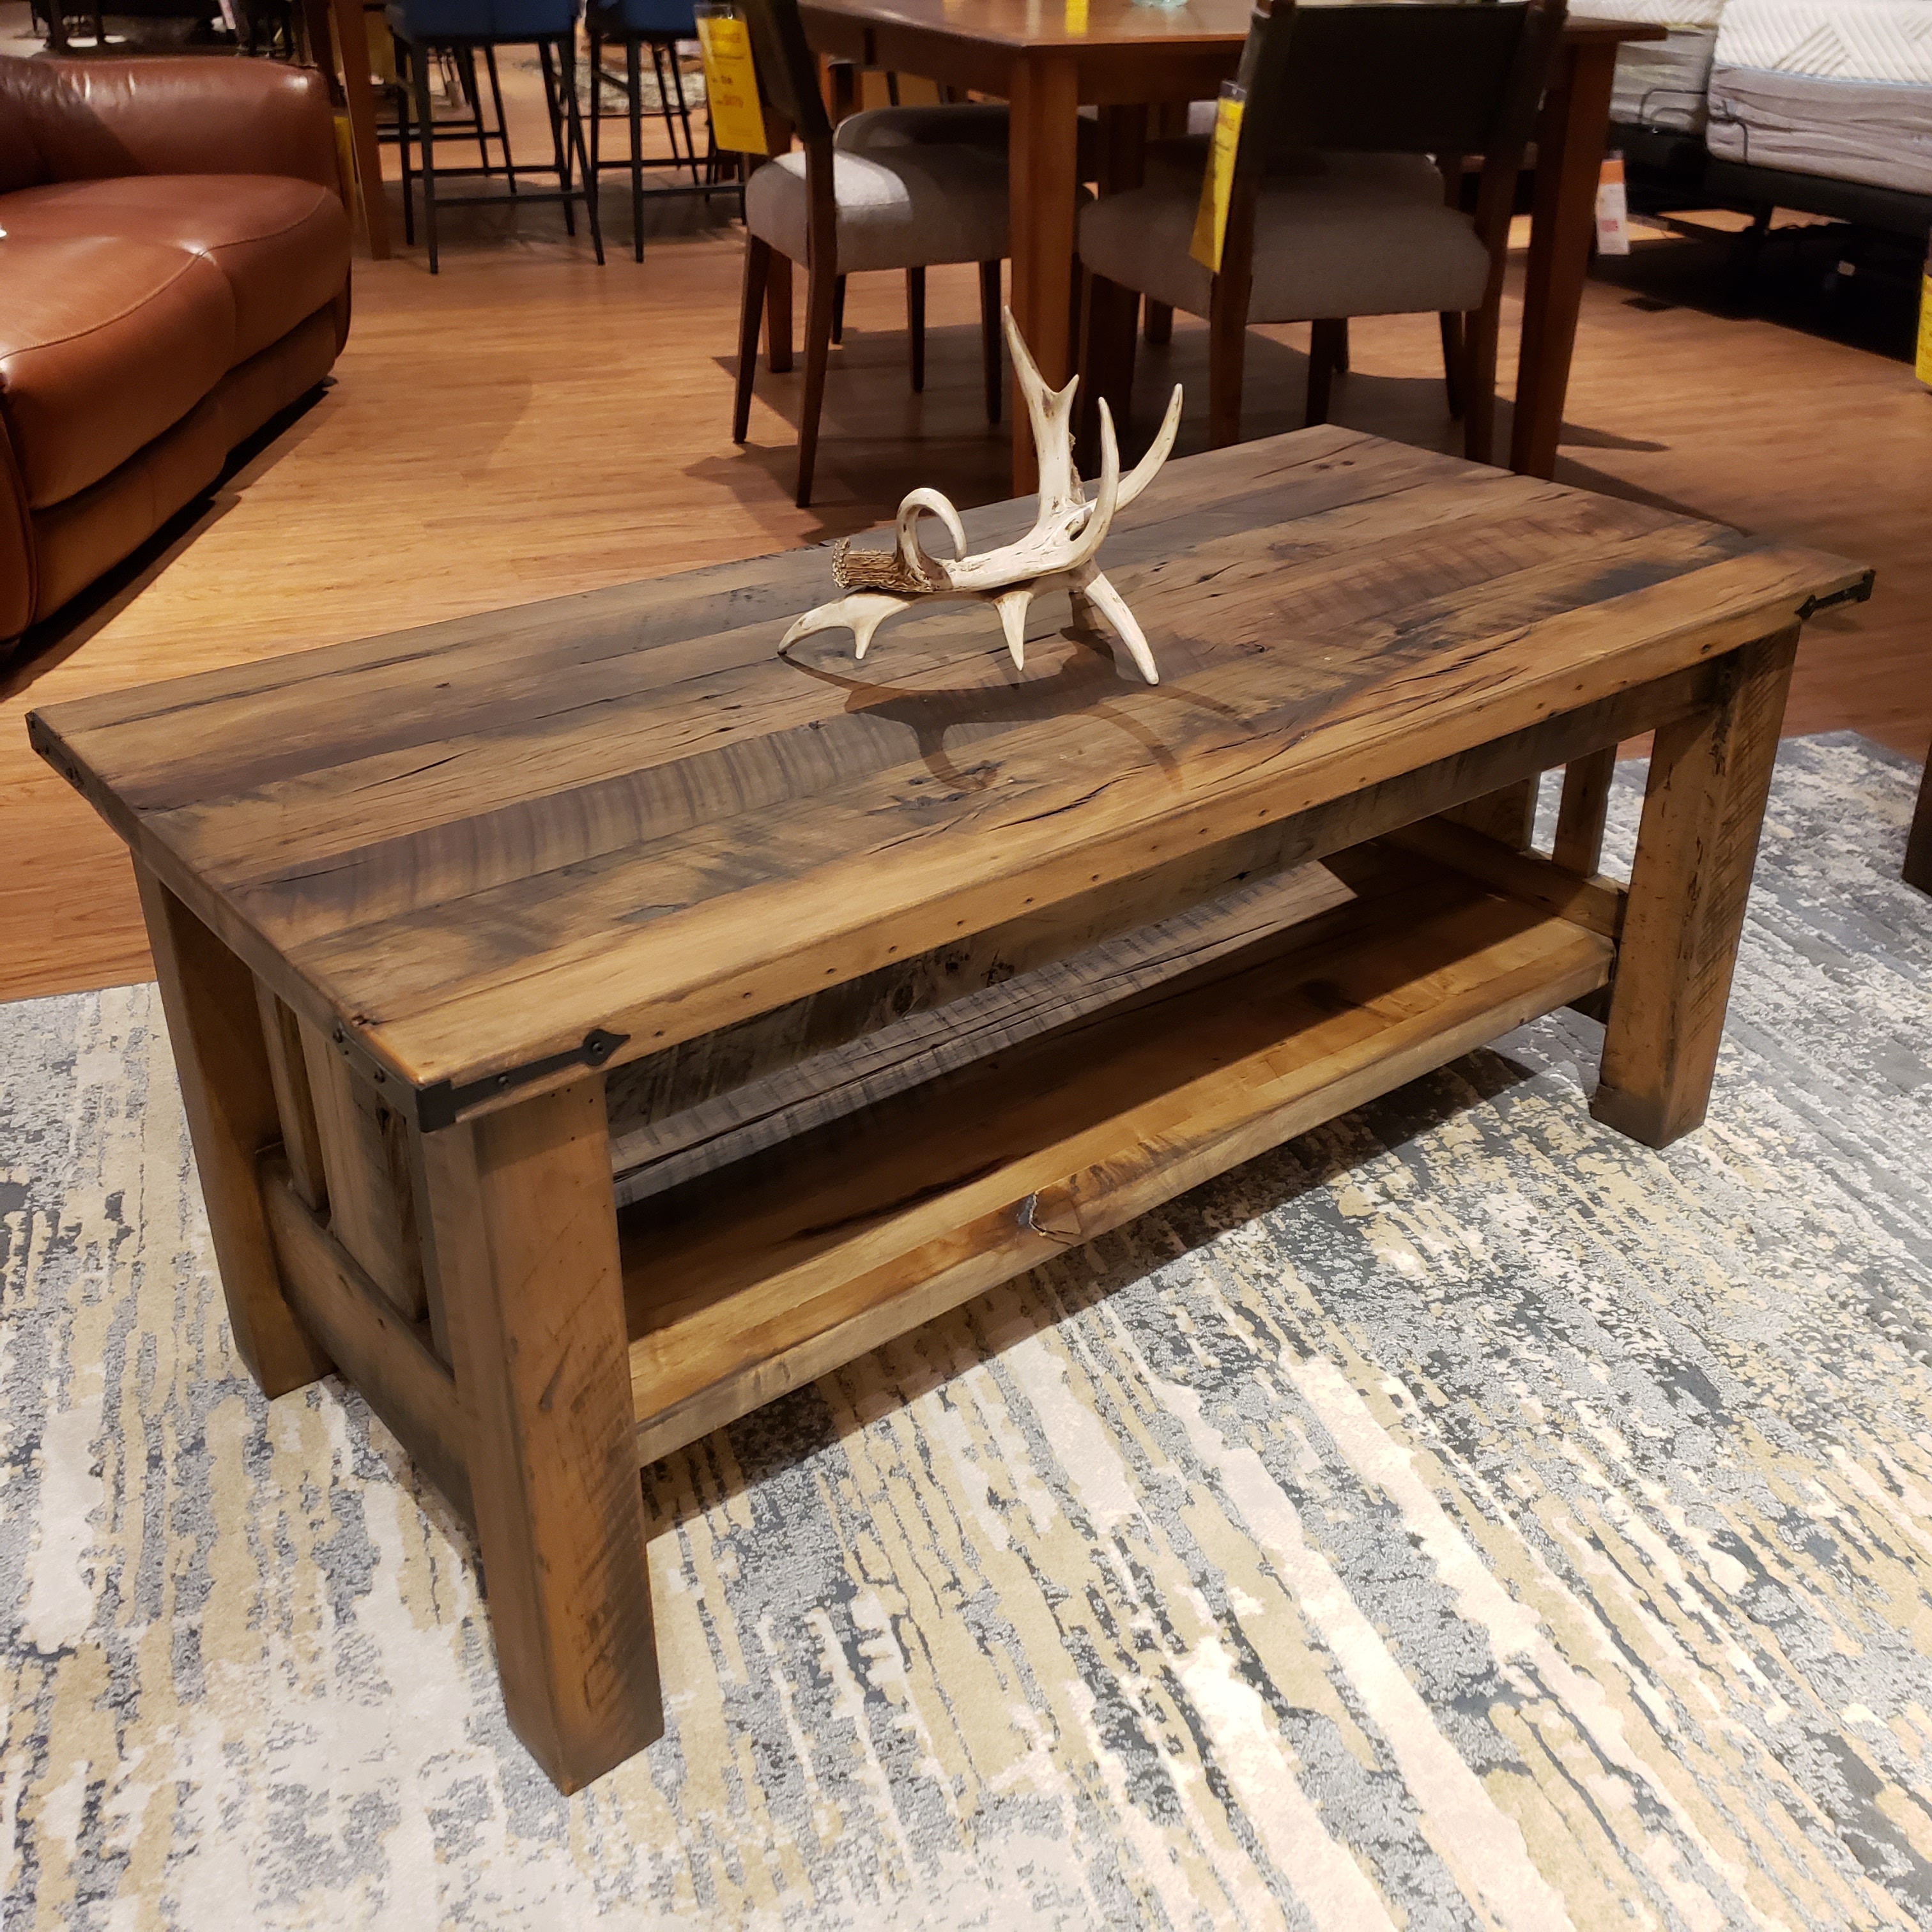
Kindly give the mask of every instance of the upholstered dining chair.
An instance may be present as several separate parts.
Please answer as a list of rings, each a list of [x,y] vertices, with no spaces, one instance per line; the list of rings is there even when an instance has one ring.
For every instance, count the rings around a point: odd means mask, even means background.
[[[1201,180],[1163,172],[1140,188],[1102,199],[1083,211],[1078,230],[1080,259],[1090,276],[1089,373],[1095,392],[1122,398],[1130,382],[1138,295],[1209,319],[1210,436],[1216,447],[1240,436],[1246,330],[1251,324],[1312,322],[1309,420],[1324,418],[1328,388],[1350,316],[1430,312],[1464,317],[1459,350],[1466,454],[1487,462],[1492,448],[1498,320],[1510,215],[1525,151],[1562,38],[1564,0],[1490,0],[1306,7],[1279,0],[1253,16],[1240,70],[1247,98],[1235,151],[1220,269],[1212,273],[1190,254]],[[1474,213],[1448,204],[1428,156],[1484,157]]]
[[[406,236],[413,240],[413,197],[409,134],[412,119],[421,146],[425,235],[430,272],[439,272],[435,121],[430,94],[430,62],[437,52],[448,51],[460,58],[509,45],[534,45],[538,50],[551,128],[557,188],[541,191],[520,188],[511,174],[508,193],[464,195],[466,205],[560,202],[567,233],[576,234],[575,208],[582,202],[598,263],[604,262],[594,178],[589,166],[577,86],[575,34],[578,0],[388,0],[387,16],[403,73],[405,108],[399,129]],[[445,175],[487,172],[485,170],[442,170]]]
[[[795,0],[743,0],[761,98],[767,117],[790,128],[802,146],[754,166],[745,185],[746,254],[732,436],[742,445],[747,435],[760,322],[774,252],[807,267],[804,374],[796,500],[801,507],[810,502],[838,280],[845,274],[890,269],[906,272],[914,322],[922,321],[922,271],[934,265],[975,263],[980,266],[983,365],[988,421],[998,421],[1001,378],[998,335],[1001,263],[1009,252],[1008,178],[1004,158],[969,142],[885,145],[868,152],[836,144]]]

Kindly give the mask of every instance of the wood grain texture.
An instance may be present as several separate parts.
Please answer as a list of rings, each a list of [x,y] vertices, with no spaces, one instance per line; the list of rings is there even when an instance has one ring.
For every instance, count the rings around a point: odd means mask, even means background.
[[[1661,729],[1655,737],[1593,1111],[1597,1118],[1652,1147],[1664,1147],[1702,1121],[1718,1053],[1798,635],[1795,625],[1735,653],[1725,668],[1724,688],[1715,704]]]
[[[133,844],[314,1024],[341,1026],[367,1061],[416,1086],[478,1079],[577,1047],[593,1027],[629,1036],[617,1059],[636,1058],[1460,753],[1717,656],[1786,620],[1804,598],[1856,580],[1855,566],[1328,428],[1171,464],[1118,529],[1107,562],[1167,670],[1161,687],[1140,686],[1043,601],[1020,680],[968,614],[946,610],[899,628],[861,671],[836,650],[774,656],[776,632],[822,583],[823,559],[806,554],[201,677],[36,716],[37,740]],[[1011,524],[1010,508],[970,515],[968,533]]]
[[[404,1121],[383,1102],[374,1084],[354,1071],[319,1027],[302,1022],[299,1030],[326,1186],[330,1232],[380,1288],[406,1322],[419,1322],[427,1312]]]
[[[244,964],[155,877],[137,865],[136,877],[234,1342],[248,1370],[270,1399],[305,1384],[329,1371],[330,1361],[284,1298],[256,1174],[259,1158],[282,1136],[254,979]]]
[[[630,1218],[626,1270],[640,1456],[654,1457],[1058,1252],[1090,1239],[1220,1171],[1607,980],[1610,943],[1577,926],[1413,868],[1382,880],[1377,897],[1343,908],[1057,1034],[648,1203]]]
[[[422,1140],[430,1258],[446,1309],[467,1433],[466,1461],[506,1708],[515,1731],[560,1790],[575,1790],[651,1742],[663,1729],[646,1568],[643,1504],[634,1456],[623,1298],[602,1085],[595,1078]]]
[[[328,1203],[327,1180],[320,1129],[306,1064],[300,1022],[289,1006],[258,980],[256,990],[290,1180],[302,1202],[312,1213],[326,1214]]]
[[[1609,748],[1566,767],[1562,784],[1552,855],[1558,865],[1582,877],[1595,873],[1600,858],[1616,758],[1616,748]]]
[[[261,1178],[269,1227],[289,1300],[334,1362],[466,1522],[474,1520],[466,1460],[466,1433],[453,1378],[414,1326],[402,1318],[386,1294],[310,1211],[297,1192],[287,1163],[279,1153],[265,1156]]]

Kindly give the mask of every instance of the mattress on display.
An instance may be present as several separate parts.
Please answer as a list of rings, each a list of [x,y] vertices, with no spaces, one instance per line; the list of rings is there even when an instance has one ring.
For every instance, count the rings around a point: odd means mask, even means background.
[[[1705,124],[1706,93],[1718,26],[1726,0],[1576,0],[1570,11],[1576,15],[1664,26],[1669,34],[1664,41],[1630,44],[1619,50],[1610,116],[1615,123],[1664,131],[1695,134]]]
[[[1753,166],[1858,182],[1921,194],[1932,194],[1932,0],[1731,0],[1720,22],[1709,89],[1707,142],[1713,156]]]

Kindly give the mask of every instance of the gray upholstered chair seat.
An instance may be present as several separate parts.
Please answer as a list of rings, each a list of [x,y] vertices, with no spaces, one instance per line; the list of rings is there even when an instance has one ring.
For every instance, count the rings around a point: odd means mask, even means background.
[[[1001,103],[964,103],[894,106],[862,110],[848,116],[834,129],[835,146],[844,152],[870,154],[880,149],[954,144],[976,146],[1005,156],[1009,141],[1009,112]]]
[[[840,274],[960,262],[998,262],[1010,253],[1007,175],[1004,160],[970,145],[890,147],[862,154],[834,150],[837,266]],[[795,261],[806,260],[808,203],[805,155],[794,151],[757,169],[745,187],[745,221],[752,234]]]
[[[847,117],[835,130],[835,145],[844,152],[872,154],[883,149],[958,143],[979,148],[1004,159],[1009,152],[1010,114],[1004,103],[970,103],[896,106],[864,110]],[[1100,167],[1100,128],[1090,112],[1083,110],[1078,124],[1078,173],[1083,182],[1096,178]]]
[[[1320,173],[1269,181],[1257,202],[1250,322],[1277,322],[1386,314],[1474,310],[1482,303],[1490,272],[1489,256],[1468,216],[1443,206],[1439,176],[1421,160],[1435,188],[1429,194],[1419,174],[1407,184],[1394,164],[1420,158],[1379,155],[1330,158]],[[1189,253],[1199,196],[1199,180],[1177,172],[1126,193],[1100,199],[1081,214],[1078,250],[1085,267],[1113,282],[1197,316],[1209,313],[1212,277]]]

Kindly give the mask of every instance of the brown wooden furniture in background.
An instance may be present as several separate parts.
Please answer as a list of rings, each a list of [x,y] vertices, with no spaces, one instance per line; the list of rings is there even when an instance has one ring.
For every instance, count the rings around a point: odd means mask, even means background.
[[[862,668],[830,640],[778,655],[782,628],[828,587],[826,554],[804,550],[59,706],[30,720],[35,744],[134,852],[237,1347],[272,1396],[339,1368],[476,1528],[512,1720],[560,1785],[584,1784],[659,1730],[637,1467],[1004,1278],[1550,1009],[1609,990],[1598,1115],[1656,1145],[1696,1124],[1709,1084],[1802,608],[1852,591],[1861,573],[1832,557],[1328,428],[1173,463],[1114,530],[1106,562],[1143,622],[1166,681],[1149,688],[1042,599],[1020,677],[980,610],[950,608],[883,635]],[[1605,754],[1646,730],[1657,746],[1630,886],[1594,875]],[[1522,849],[1523,783],[1575,760],[1562,863]],[[974,542],[1013,524],[1004,504],[968,515]]]
[[[1010,306],[1045,376],[1057,385],[1073,371],[1071,319],[1078,109],[1084,103],[1140,110],[1151,104],[1210,99],[1235,71],[1252,11],[1252,0],[1198,0],[1172,10],[1124,0],[1085,0],[1077,8],[1027,0],[800,0],[808,35],[818,51],[863,65],[922,74],[943,85],[997,95],[1010,101],[1012,268]],[[1595,190],[1606,133],[1616,52],[1623,42],[1663,38],[1663,28],[1573,17],[1537,133],[1538,164],[1510,453],[1513,469],[1546,478],[1553,472],[1575,328],[1592,238]],[[1032,447],[1016,407],[1013,450],[1014,489],[1022,494],[1034,488]]]

